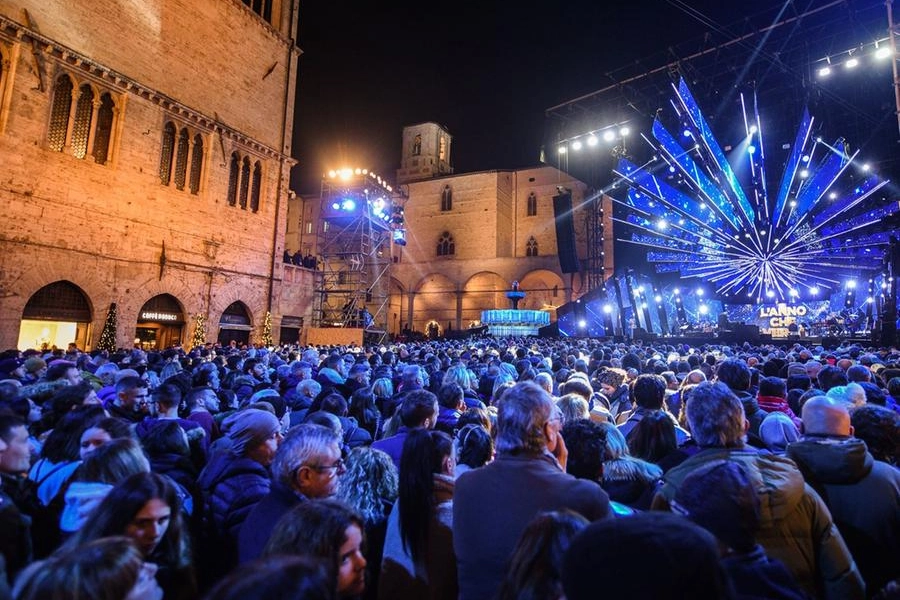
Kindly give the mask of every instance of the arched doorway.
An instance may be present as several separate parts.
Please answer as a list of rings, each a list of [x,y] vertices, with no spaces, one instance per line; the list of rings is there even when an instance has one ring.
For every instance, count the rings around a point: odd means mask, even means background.
[[[21,350],[32,348],[65,348],[73,342],[80,348],[84,349],[88,340],[92,317],[92,311],[89,299],[79,287],[68,281],[57,281],[41,288],[31,297],[24,307],[17,346]]]
[[[152,298],[144,304],[139,313],[135,336],[135,344],[145,350],[156,349],[162,349],[182,344],[185,319],[180,302],[173,296],[169,294],[161,294]]]
[[[223,313],[220,319],[218,341],[224,346],[234,342],[239,346],[250,343],[250,333],[252,329],[252,324],[249,311],[243,302],[237,301],[229,305]]]

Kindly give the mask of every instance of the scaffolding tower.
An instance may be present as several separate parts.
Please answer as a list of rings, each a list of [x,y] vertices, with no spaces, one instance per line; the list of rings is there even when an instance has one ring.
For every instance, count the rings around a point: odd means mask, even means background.
[[[387,183],[368,171],[357,170],[330,175],[323,179],[321,194],[321,209],[318,230],[318,251],[320,271],[316,280],[314,315],[314,326],[321,327],[357,328],[364,330],[364,339],[369,343],[381,343],[387,336],[390,271],[392,263],[392,244],[397,240],[402,240],[402,210],[401,197]]]

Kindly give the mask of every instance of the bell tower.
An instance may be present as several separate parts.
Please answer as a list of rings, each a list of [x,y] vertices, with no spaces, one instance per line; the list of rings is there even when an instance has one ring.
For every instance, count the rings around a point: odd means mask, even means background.
[[[450,157],[452,137],[444,127],[436,123],[429,122],[404,127],[402,138],[401,165],[397,172],[397,183],[401,184],[449,175],[453,173],[450,161]]]

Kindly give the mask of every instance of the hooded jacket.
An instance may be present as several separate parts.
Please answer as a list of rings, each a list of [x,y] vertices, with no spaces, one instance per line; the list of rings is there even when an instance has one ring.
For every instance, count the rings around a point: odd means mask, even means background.
[[[750,424],[749,433],[758,440],[759,432],[759,428],[763,420],[768,413],[760,407],[757,397],[751,392],[744,390],[731,390],[740,400],[744,409],[745,416]]]
[[[812,596],[829,599],[864,598],[864,584],[852,557],[825,504],[816,492],[805,482],[798,468],[791,460],[771,454],[759,454],[752,449],[722,448],[706,448],[671,470],[664,476],[664,484],[654,498],[652,508],[667,510],[679,487],[687,476],[696,469],[713,461],[728,460],[739,462],[744,468],[760,499],[760,528],[756,539],[771,557],[781,561],[794,576],[801,587]]]
[[[610,500],[615,501],[640,510],[648,510],[657,484],[662,477],[663,471],[659,466],[631,456],[623,456],[616,459],[603,462],[603,476],[600,483],[604,490],[608,493]]]
[[[883,462],[874,460],[863,441],[855,438],[807,436],[788,446],[787,455],[796,462],[808,483],[819,492],[832,514],[835,523],[841,532],[863,575],[870,593],[875,593],[888,582],[900,576],[900,471]]]
[[[71,483],[65,494],[65,504],[60,521],[60,528],[62,532],[72,533],[79,530],[113,487],[113,485],[96,482],[86,482],[76,481]]]

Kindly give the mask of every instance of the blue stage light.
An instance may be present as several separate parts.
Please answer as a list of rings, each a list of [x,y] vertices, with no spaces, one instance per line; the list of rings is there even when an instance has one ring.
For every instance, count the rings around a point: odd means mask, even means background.
[[[621,221],[632,228],[628,242],[650,249],[646,257],[659,273],[673,272],[713,284],[714,293],[762,298],[769,289],[775,298],[786,298],[802,284],[814,295],[819,288],[833,288],[859,270],[877,270],[882,250],[890,244],[890,232],[883,226],[887,218],[900,212],[900,206],[875,193],[888,183],[860,160],[858,169],[847,168],[856,157],[841,138],[829,145],[811,135],[813,119],[804,112],[782,176],[776,193],[766,193],[766,153],[760,131],[740,160],[750,163],[750,168],[730,164],[684,80],[677,87],[673,103],[678,121],[661,112],[652,125],[651,151],[669,168],[657,169],[652,160],[641,166],[624,158],[615,169],[627,189],[625,197],[613,200],[628,211]],[[754,101],[754,115],[744,115],[744,123],[762,121]],[[669,133],[668,124],[672,124],[681,135]],[[677,170],[678,184],[669,175]]]

